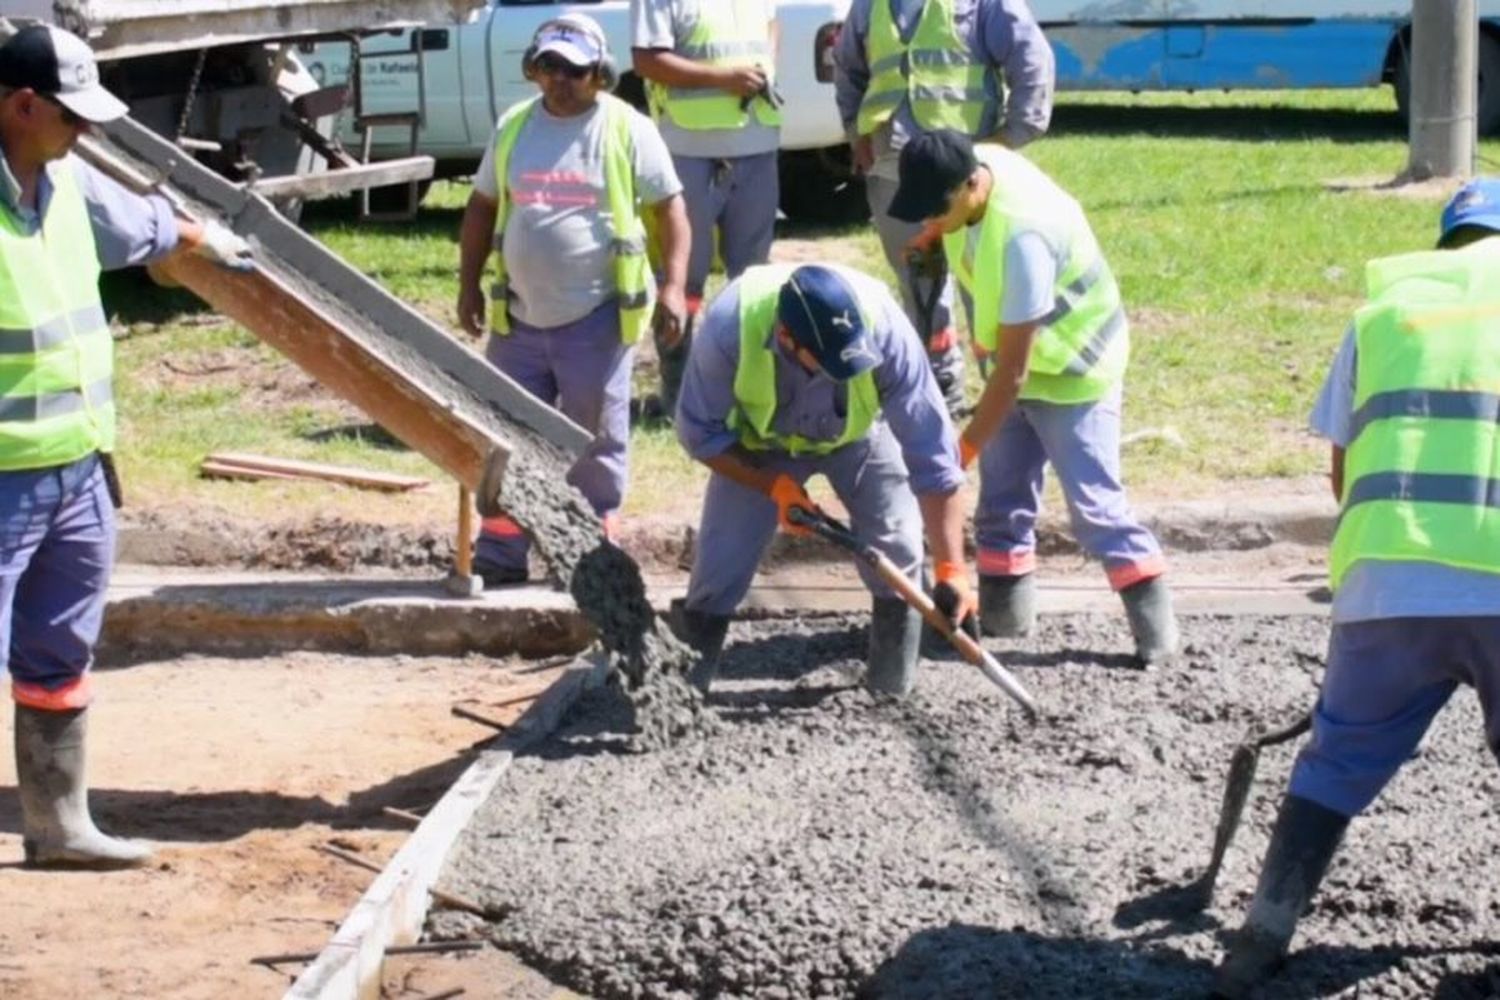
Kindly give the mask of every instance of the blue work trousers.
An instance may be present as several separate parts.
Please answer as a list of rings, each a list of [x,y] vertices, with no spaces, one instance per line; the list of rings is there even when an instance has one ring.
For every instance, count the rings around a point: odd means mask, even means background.
[[[783,452],[769,452],[757,456],[763,469],[786,474],[801,484],[817,473],[825,476],[848,511],[852,530],[860,539],[875,546],[912,580],[918,580],[923,556],[921,515],[898,444],[884,421],[877,422],[866,437],[826,455],[794,457]],[[689,610],[725,615],[732,614],[750,588],[761,557],[778,527],[777,505],[770,498],[718,474],[712,474],[706,491],[692,571],[685,603]],[[876,597],[898,597],[867,565],[858,564],[862,580]]]
[[[1035,526],[1040,510],[1046,463],[1052,463],[1069,509],[1074,536],[1086,552],[1102,561],[1112,588],[1119,590],[1164,572],[1165,562],[1156,538],[1136,519],[1127,502],[1120,477],[1121,392],[1118,388],[1095,403],[1063,405],[1022,399],[981,452],[979,460],[981,487],[975,517],[980,575],[1021,575],[1035,569]]]
[[[630,379],[634,348],[621,343],[617,303],[612,300],[576,322],[545,330],[514,321],[509,335],[491,335],[486,346],[486,359],[536,397],[555,408],[596,437],[568,472],[566,480],[586,498],[603,523],[607,535],[614,530],[628,480]],[[483,519],[475,555],[503,568],[526,568],[529,541],[516,523],[503,516]]]
[[[1289,792],[1351,817],[1365,810],[1414,752],[1438,712],[1462,683],[1476,689],[1483,714],[1487,746],[1500,759],[1500,617],[1406,617],[1337,623],[1333,626],[1325,675],[1313,717],[1312,738],[1298,756],[1291,775]]]
[[[691,231],[691,246],[685,292],[691,304],[702,299],[714,256],[716,230],[718,252],[729,280],[737,277],[749,267],[767,262],[772,242],[779,198],[779,182],[776,151],[739,157],[715,158],[673,155],[673,162],[681,182]]]
[[[101,627],[116,538],[115,516],[97,453],[73,463],[48,469],[0,472],[0,641],[5,664],[11,675],[13,698],[19,703],[45,710],[65,710],[83,707],[89,702],[89,669]]]

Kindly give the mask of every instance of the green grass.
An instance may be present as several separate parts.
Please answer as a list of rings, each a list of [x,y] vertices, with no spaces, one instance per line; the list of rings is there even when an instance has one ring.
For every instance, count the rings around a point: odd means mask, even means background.
[[[1186,446],[1156,441],[1126,450],[1127,477],[1139,493],[1211,494],[1235,479],[1300,475],[1321,471],[1326,451],[1302,426],[1350,312],[1360,301],[1364,261],[1374,256],[1431,246],[1443,195],[1334,189],[1329,181],[1390,179],[1406,165],[1405,139],[1388,90],[1207,95],[1063,95],[1050,134],[1027,152],[1083,204],[1124,292],[1133,327],[1134,353],[1127,384],[1127,429],[1173,428]],[[303,377],[229,324],[204,323],[180,293],[165,296],[129,286],[109,300],[130,333],[119,345],[124,464],[139,496],[206,500],[265,509],[328,505],[383,517],[397,501],[317,488],[204,484],[195,479],[197,462],[210,450],[235,448],[420,474],[433,472],[420,457],[368,437],[328,432],[362,420],[321,392],[285,390]],[[303,220],[311,233],[437,321],[449,325],[456,291],[456,235],[467,187],[439,183],[414,224],[359,225],[347,205],[314,206]],[[637,431],[627,513],[690,510],[704,477],[680,452],[669,431]],[[862,265],[895,285],[869,227],[815,230],[787,225],[779,236],[799,242],[798,253]],[[1482,170],[1500,169],[1500,141],[1481,144]],[[228,363],[223,373],[190,374]]]

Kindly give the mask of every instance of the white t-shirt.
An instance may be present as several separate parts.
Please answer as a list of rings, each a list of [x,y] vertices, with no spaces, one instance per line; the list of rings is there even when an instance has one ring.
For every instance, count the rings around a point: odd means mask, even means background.
[[[580,115],[563,118],[552,115],[538,101],[522,126],[509,160],[507,184],[511,202],[504,233],[503,252],[511,290],[509,310],[514,319],[535,327],[554,328],[579,320],[615,296],[611,219],[604,175],[605,115],[602,103]],[[670,156],[653,122],[631,109],[632,163],[641,204],[651,207],[683,190]],[[494,162],[494,134],[474,179],[474,190],[494,199],[500,197]]]
[[[658,122],[664,141],[673,154],[680,156],[726,158],[760,154],[776,150],[779,145],[779,128],[762,124],[753,114],[745,127],[737,129],[707,130],[682,129],[664,114]],[[694,30],[702,5],[709,3],[725,3],[729,0],[631,0],[632,48],[671,50]],[[769,35],[771,22],[776,16],[774,0],[761,0],[756,21]]]

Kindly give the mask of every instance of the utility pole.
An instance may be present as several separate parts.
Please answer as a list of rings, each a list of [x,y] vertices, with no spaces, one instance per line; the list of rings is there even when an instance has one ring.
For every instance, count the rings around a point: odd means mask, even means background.
[[[1416,182],[1434,177],[1467,177],[1472,176],[1476,136],[1478,23],[1475,0],[1413,0],[1410,76],[1409,157],[1407,178]]]

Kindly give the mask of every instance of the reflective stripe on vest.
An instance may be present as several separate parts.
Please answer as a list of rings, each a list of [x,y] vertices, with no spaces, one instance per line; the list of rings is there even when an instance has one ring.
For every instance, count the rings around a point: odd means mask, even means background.
[[[1419,561],[1500,574],[1500,240],[1490,238],[1460,250],[1432,251],[1376,260],[1366,268],[1370,303],[1356,314],[1355,410],[1345,459],[1342,510],[1330,554],[1330,581],[1335,590],[1357,560]]]
[[[782,450],[794,455],[829,453],[865,436],[879,415],[880,404],[872,370],[861,373],[845,383],[847,391],[846,422],[842,436],[832,441],[811,440],[795,435],[786,438],[774,432],[773,423],[777,411],[775,350],[773,343],[777,305],[781,288],[796,266],[774,264],[750,267],[739,278],[740,353],[734,383],[736,407],[729,416],[728,426],[739,434],[741,444],[749,450]],[[861,312],[867,325],[876,313],[861,302]]]
[[[635,113],[629,105],[610,94],[600,93],[598,99],[605,115],[604,170],[612,234],[613,269],[622,343],[635,344],[648,325],[655,298],[655,286],[646,250],[646,233],[635,191],[635,179],[632,161],[633,142],[628,117]],[[503,250],[503,236],[511,205],[508,176],[509,159],[525,122],[540,100],[539,96],[510,108],[498,121],[495,157],[497,189],[500,193],[493,242],[497,260],[495,280],[491,287],[491,324],[493,332],[504,336],[512,330],[508,313],[509,285]]]
[[[953,273],[974,302],[974,339],[982,350],[993,353],[998,347],[1000,304],[1005,282],[1005,248],[1012,235],[1021,232],[1039,233],[1051,247],[1068,247],[1067,265],[1055,281],[1053,307],[1042,320],[1028,360],[1028,375],[1020,397],[1056,403],[1080,403],[1100,399],[1122,379],[1129,356],[1128,325],[1116,282],[1078,203],[1022,155],[990,144],[977,144],[974,153],[991,174],[993,182],[982,222],[944,236],[945,251]]]
[[[924,6],[910,41],[904,43],[890,11],[891,0],[873,0],[866,46],[871,75],[856,118],[859,134],[868,135],[890,119],[903,100],[909,101],[913,119],[922,130],[950,128],[972,136],[978,134],[988,99],[985,84],[990,68],[972,58],[968,44],[958,36],[952,0],[929,0]]]
[[[112,342],[98,292],[99,267],[92,226],[70,162],[60,161],[47,168],[53,191],[39,232],[30,233],[7,211],[0,209],[0,471],[44,468],[70,463],[98,450],[113,450],[116,431],[112,387]]]
[[[674,54],[710,66],[758,66],[768,73],[775,71],[769,36],[770,29],[762,0],[702,0],[696,6],[697,17],[690,33],[675,43]],[[738,129],[750,124],[752,110],[756,122],[773,128],[781,123],[781,113],[762,97],[756,97],[743,109],[741,97],[716,87],[678,87],[647,80],[646,89],[652,115],[659,120],[664,116],[681,129],[696,131]]]

